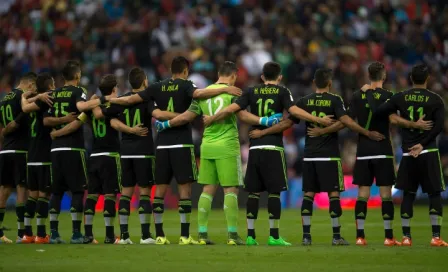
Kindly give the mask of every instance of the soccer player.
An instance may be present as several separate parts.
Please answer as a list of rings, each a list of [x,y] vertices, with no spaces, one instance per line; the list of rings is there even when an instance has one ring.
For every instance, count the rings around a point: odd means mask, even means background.
[[[118,244],[132,244],[128,230],[128,218],[130,214],[130,201],[134,192],[135,185],[139,185],[140,195],[139,212],[142,234],[140,244],[155,244],[155,240],[151,237],[150,230],[150,226],[152,211],[152,206],[150,200],[150,194],[154,178],[153,172],[155,167],[152,132],[142,137],[138,135],[132,134],[125,130],[122,130],[121,153],[122,175],[122,190],[119,205],[119,210],[121,237]],[[109,107],[102,108],[102,114],[107,117],[112,118],[118,118],[120,122],[129,127],[133,127],[143,124],[144,127],[150,128],[153,115],[157,119],[167,120],[177,115],[174,113],[160,110],[155,107],[154,103],[139,103],[134,105],[124,106],[113,104]],[[131,96],[139,96],[138,93],[144,90],[148,87],[148,80],[144,72],[141,68],[135,67],[129,73],[129,82],[132,88],[131,92],[126,93],[123,97]],[[115,99],[104,98],[111,101],[115,101]]]
[[[71,206],[70,210],[72,221],[72,235],[70,243],[77,244],[83,244],[83,236],[80,229],[82,220],[84,189],[87,183],[87,168],[85,154],[83,130],[78,128],[78,130],[66,136],[57,138],[52,141],[51,152],[51,158],[53,175],[52,192],[52,196],[50,202],[50,226],[51,232],[50,239],[50,243],[63,243],[58,230],[58,217],[60,213],[61,200],[65,191],[70,191],[72,196]],[[71,115],[78,115],[83,111],[89,111],[100,104],[100,99],[86,101],[87,91],[83,88],[78,86],[81,78],[81,71],[80,64],[75,61],[68,61],[62,69],[62,75],[65,81],[65,85],[57,89],[53,92],[53,104],[44,118],[44,125],[58,129],[62,128],[66,124],[64,120],[61,121],[60,117]],[[86,121],[83,117],[83,122]]]
[[[89,180],[88,189],[88,195],[85,202],[84,212],[85,220],[84,228],[85,228],[84,244],[98,243],[93,234],[93,219],[95,212],[95,208],[99,195],[104,195],[104,209],[103,213],[106,229],[105,244],[111,244],[118,243],[119,239],[115,239],[114,228],[114,221],[116,214],[115,203],[117,194],[120,190],[121,182],[121,167],[119,151],[120,151],[120,144],[118,132],[114,129],[114,121],[109,118],[104,118],[101,112],[101,108],[109,106],[107,104],[94,108],[89,114],[92,121],[93,139],[92,153],[89,159],[89,163],[88,176]],[[100,80],[99,89],[103,96],[117,97],[117,78],[113,75],[106,75]],[[52,138],[61,137],[76,131],[82,124],[81,120],[74,123],[72,123],[59,130],[51,132]],[[129,128],[133,134],[144,136],[148,133],[148,129],[137,126],[134,128]],[[90,99],[98,99],[95,95]]]
[[[415,122],[408,121],[394,114],[388,119],[373,115],[372,109],[376,107],[391,97],[392,93],[382,87],[386,77],[385,65],[379,62],[375,62],[368,66],[369,77],[371,81],[369,85],[364,85],[361,90],[354,93],[348,109],[350,117],[357,120],[359,125],[369,130],[377,131],[384,135],[386,139],[383,141],[375,141],[361,134],[359,136],[357,148],[357,158],[354,169],[354,177],[353,184],[359,185],[358,198],[355,206],[356,234],[356,245],[367,245],[364,232],[364,225],[367,214],[367,202],[370,196],[370,187],[372,186],[374,179],[380,190],[380,195],[382,199],[382,213],[384,222],[385,234],[384,246],[388,246],[401,245],[395,239],[393,233],[392,224],[394,217],[394,207],[392,201],[392,187],[395,183],[395,168],[393,156],[393,151],[389,134],[389,119],[392,124],[398,125],[404,127],[411,127],[419,129],[430,129],[431,124],[422,120]],[[329,128],[316,128],[308,128],[308,134],[314,137],[330,133]],[[372,92],[374,98],[372,107],[367,100],[366,91]]]
[[[445,185],[441,169],[440,162],[439,152],[437,147],[436,138],[443,129],[445,120],[444,103],[441,97],[427,89],[427,85],[429,77],[429,71],[427,65],[421,64],[413,67],[411,73],[412,88],[406,91],[396,94],[378,108],[374,113],[380,116],[398,112],[400,112],[402,117],[410,121],[418,120],[423,117],[427,120],[433,121],[434,126],[428,131],[411,128],[406,128],[401,130],[402,140],[403,157],[398,172],[396,186],[397,189],[403,190],[403,198],[401,206],[401,214],[403,235],[402,246],[411,246],[412,244],[410,221],[413,216],[413,203],[419,186],[421,186],[423,192],[428,194],[430,202],[429,208],[429,212],[432,229],[432,238],[430,244],[432,246],[440,246],[447,247],[448,243],[442,240],[440,236],[443,212],[442,211],[441,192],[445,190]],[[369,103],[374,100],[373,92],[366,92]]]
[[[0,103],[0,121],[3,128],[2,135],[3,140],[2,149],[0,152],[0,243],[12,243],[12,241],[5,236],[1,227],[4,219],[6,203],[13,187],[17,189],[16,212],[18,224],[18,236],[16,242],[20,243],[24,234],[24,221],[26,194],[26,168],[28,148],[28,143],[27,116],[22,112],[21,105],[21,97],[24,92],[35,90],[36,74],[31,72],[23,75],[20,80],[19,85],[15,88],[2,99]],[[12,127],[9,134],[5,130],[9,124]]]
[[[156,234],[156,244],[169,244],[170,242],[166,237],[163,228],[164,198],[173,176],[178,184],[179,196],[178,208],[180,217],[181,229],[180,233],[179,244],[184,245],[197,243],[190,235],[191,193],[191,184],[197,180],[197,170],[196,161],[194,155],[194,150],[190,123],[173,129],[163,131],[158,135],[156,143],[155,181],[156,187],[155,195],[153,205],[153,210]],[[192,99],[207,99],[223,93],[227,93],[231,95],[241,95],[240,89],[232,86],[213,89],[198,89],[191,81],[187,80],[189,72],[189,62],[185,57],[179,56],[172,59],[171,68],[172,77],[150,85],[146,90],[139,92],[134,96],[127,96],[116,99],[111,99],[111,102],[124,105],[146,102],[155,102],[158,108],[175,113],[181,113],[186,111],[190,106]],[[177,158],[186,158],[186,160],[180,160]]]
[[[369,131],[359,125],[347,115],[342,98],[335,94],[330,93],[332,82],[332,71],[329,69],[319,69],[315,72],[314,79],[314,83],[316,87],[316,92],[306,96],[299,100],[296,105],[300,108],[312,113],[312,115],[322,117],[331,115],[336,117],[340,121],[328,127],[331,133],[315,137],[306,136],[305,143],[305,150],[303,166],[303,186],[304,196],[301,209],[302,216],[303,232],[302,245],[311,245],[312,241],[310,229],[311,229],[311,218],[313,210],[314,194],[321,192],[327,192],[329,197],[330,202],[329,211],[332,223],[333,234],[332,245],[348,245],[348,243],[340,234],[341,225],[339,219],[342,214],[342,210],[339,197],[340,192],[344,191],[344,183],[339,151],[338,138],[336,131],[340,129],[341,123],[358,133],[377,141],[383,140],[385,136],[375,131]],[[257,137],[280,132],[292,126],[299,121],[293,117],[265,130],[252,132],[251,137]],[[317,124],[306,122],[307,128],[313,127]]]
[[[51,161],[50,156],[51,140],[50,135],[51,129],[44,126],[43,121],[44,115],[48,110],[52,102],[51,97],[48,104],[39,99],[34,102],[29,102],[28,97],[33,92],[27,92],[22,95],[21,103],[23,112],[29,114],[30,120],[28,129],[30,142],[28,152],[27,174],[29,194],[27,202],[25,206],[25,235],[23,236],[22,243],[28,243],[49,244],[49,236],[46,232],[46,221],[48,217],[48,207],[52,177]],[[55,83],[53,77],[47,73],[42,73],[37,76],[36,83],[37,91],[40,95],[44,95],[55,89]],[[37,236],[33,235],[31,220],[34,218],[37,211]],[[72,116],[69,116],[67,122],[75,120]]]
[[[199,244],[204,245],[214,243],[208,239],[208,218],[211,211],[211,206],[214,194],[220,184],[224,189],[224,210],[227,222],[228,238],[227,244],[232,245],[243,245],[244,241],[237,234],[238,203],[237,199],[238,191],[238,186],[241,185],[241,171],[240,148],[238,136],[238,131],[235,116],[230,116],[219,123],[211,125],[205,129],[201,146],[201,154],[200,173],[198,182],[204,185],[202,194],[199,200],[198,207]],[[226,106],[235,101],[236,97],[228,94],[221,94],[205,100],[194,100],[188,111],[185,112],[169,121],[158,123],[157,126],[159,131],[184,125],[190,122],[199,115],[212,115],[216,114]],[[221,88],[225,86],[233,85],[237,77],[237,70],[236,65],[232,62],[226,61],[219,69],[217,83],[210,85],[207,89]],[[252,115],[244,111],[237,113],[244,121],[254,124],[259,124],[261,118]],[[268,121],[265,117],[261,122]]]
[[[279,234],[279,223],[281,212],[280,192],[287,190],[287,177],[282,137],[282,133],[279,133],[271,135],[267,135],[258,139],[252,139],[250,146],[248,165],[244,183],[244,188],[249,194],[247,202],[247,215],[248,235],[246,241],[246,245],[258,245],[255,233],[255,221],[258,216],[260,192],[268,191],[268,208],[270,231],[270,236],[268,241],[268,245],[274,245],[287,246],[292,244],[285,241]],[[242,109],[250,108],[250,112],[255,115],[261,117],[270,115],[287,110],[299,118],[305,119],[311,121],[321,122],[327,125],[331,124],[331,119],[324,119],[314,116],[303,110],[295,106],[290,91],[286,88],[279,85],[282,79],[280,64],[273,62],[268,62],[263,67],[263,74],[261,77],[264,83],[248,88],[238,100],[218,113],[207,118],[206,125],[220,120]],[[259,129],[262,127],[258,124],[252,129]]]

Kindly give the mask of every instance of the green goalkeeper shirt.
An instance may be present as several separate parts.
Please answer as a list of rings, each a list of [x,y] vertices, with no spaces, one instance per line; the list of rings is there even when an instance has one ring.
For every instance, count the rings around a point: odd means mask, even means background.
[[[240,154],[240,148],[236,116],[233,113],[230,117],[212,124],[204,129],[203,138],[201,146],[201,157],[205,159],[222,159],[230,157],[239,156]],[[222,94],[212,98],[203,100],[193,100],[189,110],[199,115],[207,115],[211,116],[217,113],[221,110],[230,105],[236,100],[236,97],[228,94]],[[212,84],[206,88],[221,88],[227,84]]]

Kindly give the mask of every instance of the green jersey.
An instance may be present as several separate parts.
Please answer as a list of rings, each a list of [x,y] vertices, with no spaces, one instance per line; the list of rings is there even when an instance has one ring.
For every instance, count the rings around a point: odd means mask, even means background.
[[[215,123],[205,128],[205,129],[201,146],[201,157],[207,159],[221,159],[240,155],[240,148],[237,123],[235,115],[231,115],[230,117]],[[221,110],[230,105],[236,100],[236,97],[228,94],[222,94],[212,98],[203,100],[194,100],[188,110],[199,115],[207,115],[211,116],[217,113]],[[221,88],[227,86],[224,84],[212,84],[206,88]]]

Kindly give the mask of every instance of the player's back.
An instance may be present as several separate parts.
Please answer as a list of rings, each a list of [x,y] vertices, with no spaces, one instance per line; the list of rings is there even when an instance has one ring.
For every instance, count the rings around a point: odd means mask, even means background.
[[[228,117],[205,128],[202,141],[201,150],[201,156],[207,159],[211,159],[226,158],[240,154],[240,148],[238,134],[237,120],[235,114]],[[217,113],[224,108],[232,104],[237,98],[228,94],[221,94],[217,96],[197,102],[203,115],[207,115],[211,116]],[[208,88],[221,88],[228,85],[224,84],[214,84],[207,87]]]
[[[426,89],[414,88],[409,90],[399,93],[392,97],[391,99],[397,106],[400,112],[401,117],[411,121],[416,121],[425,115],[425,120],[435,120],[436,111],[444,107],[443,99],[437,94]],[[402,128],[402,147],[404,152],[414,145],[420,143],[423,139],[427,137],[431,130],[426,131],[414,129]],[[437,148],[436,140],[435,138],[423,148]]]
[[[283,113],[284,110],[288,110],[293,104],[293,100],[290,91],[283,86],[271,84],[260,84],[253,87],[249,88],[244,92],[242,97],[238,99],[236,103],[243,109],[250,107],[250,112],[255,115],[260,117],[272,115],[276,113]],[[257,139],[250,139],[250,146],[262,146],[267,145],[272,146],[283,147],[282,132],[277,134],[270,134]],[[263,129],[266,127],[260,126],[254,126],[250,129]]]
[[[53,117],[62,117],[72,113],[81,114],[76,105],[78,101],[86,101],[87,92],[84,88],[76,86],[68,85],[70,86],[64,86],[55,90],[53,93],[53,105],[49,111],[49,115]],[[74,132],[68,135],[63,136],[55,139],[52,144],[52,148],[75,148],[84,149],[84,144],[83,129],[79,129]],[[64,125],[59,126],[55,129],[61,129]]]
[[[13,121],[22,113],[19,127],[13,132],[5,136],[2,149],[5,150],[18,150],[27,151],[28,147],[28,130],[27,123],[28,119],[27,115],[23,114],[21,107],[21,98],[23,91],[19,89],[14,89],[9,93],[2,99],[0,103],[0,107],[1,121],[5,128],[9,123]]]
[[[153,102],[144,102],[130,106],[120,107],[121,111],[119,115],[119,119],[125,124],[130,127],[133,127],[137,125],[141,124],[151,130],[152,124],[152,112],[154,108]],[[147,136],[140,136],[133,134],[122,133],[121,155],[154,155],[153,139],[151,131]],[[128,92],[122,96],[136,95],[136,92]]]
[[[90,111],[90,115],[92,123],[93,138],[92,149],[92,153],[113,152],[120,152],[120,145],[119,136],[117,131],[111,127],[110,122],[110,118],[106,117],[103,119],[96,119],[93,113]],[[108,103],[105,107],[110,107],[110,103]]]
[[[45,115],[49,110],[49,106],[45,103],[39,100],[34,103],[39,106],[39,110],[35,112],[31,112],[29,115],[29,133],[30,141],[28,158],[29,162],[50,162],[50,153],[51,145],[52,141],[50,135],[51,131],[51,127],[44,126],[43,119]]]
[[[158,108],[165,111],[181,113],[186,111],[191,104],[194,92],[196,88],[194,84],[191,81],[179,78],[173,79],[170,78],[151,85],[149,88],[151,92],[151,95]],[[159,137],[157,137],[157,146],[184,144],[192,144],[191,124],[189,122],[188,124],[160,132]]]
[[[341,115],[340,111],[344,109],[342,98],[338,95],[327,92],[322,93],[314,93],[304,97],[299,100],[298,106],[315,116],[321,117],[321,118],[332,114],[336,119]],[[318,137],[311,137],[306,134],[305,145],[305,152],[304,156],[307,158],[339,158],[338,133],[325,134]],[[318,126],[318,124],[306,122],[306,128],[311,127]]]
[[[360,91],[356,91],[353,95],[352,101],[349,107],[349,114],[353,119],[357,119],[359,125],[370,131],[377,131],[385,136],[385,140],[381,141],[375,141],[361,134],[359,134],[357,149],[357,156],[388,155],[393,155],[389,132],[389,120],[387,116],[374,115],[372,109],[377,107],[392,97],[393,93],[385,89],[377,88],[374,90],[369,90],[372,94],[375,105],[369,105],[366,92]]]

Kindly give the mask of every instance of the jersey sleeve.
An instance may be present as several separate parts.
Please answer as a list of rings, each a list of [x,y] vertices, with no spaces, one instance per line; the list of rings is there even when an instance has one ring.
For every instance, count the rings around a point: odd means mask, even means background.
[[[198,100],[193,100],[188,110],[189,111],[190,111],[198,115],[201,115],[202,113],[202,109],[201,111],[200,105]]]
[[[110,118],[114,118],[118,117],[121,113],[122,111],[122,107],[116,104],[112,104],[108,103],[108,104],[100,106],[102,112],[104,116]]]
[[[290,114],[288,118],[289,119],[295,123],[295,124],[299,124],[301,119],[297,118],[291,114]],[[304,104],[303,106],[304,102],[302,97],[301,99],[299,99],[295,105],[296,106],[302,109],[304,109]]]
[[[137,93],[145,102],[149,101],[154,100],[153,95],[155,91],[155,90],[158,85],[157,83],[153,83],[155,84],[151,84],[149,87],[142,91]]]
[[[341,97],[339,96],[335,96],[334,101],[334,107],[335,115],[336,119],[338,119],[345,115],[347,115],[346,109],[343,101]]]
[[[285,88],[283,92],[282,93],[281,102],[284,109],[288,110],[294,104],[294,100],[290,91],[288,88]]]
[[[398,107],[399,100],[400,98],[400,94],[395,94],[397,95],[394,95],[383,103],[376,109],[372,109],[373,113],[377,115],[389,115],[393,113],[396,113],[399,108]],[[369,95],[367,95],[368,100],[369,99]],[[373,95],[371,95],[371,98],[373,98]]]
[[[85,88],[81,87],[76,91],[75,99],[77,104],[77,102],[79,102],[83,101],[84,103],[87,99],[87,90]]]
[[[154,101],[150,100],[148,103],[147,108],[148,106],[148,112],[151,117],[152,117],[152,115],[153,111],[157,109],[157,105]]]
[[[235,103],[242,109],[246,109],[249,105],[250,88],[246,88],[243,92],[242,96],[236,99]]]
[[[192,81],[188,80],[186,82],[187,85],[186,88],[187,95],[191,98],[193,98],[193,95],[194,93],[197,89],[197,87]]]

